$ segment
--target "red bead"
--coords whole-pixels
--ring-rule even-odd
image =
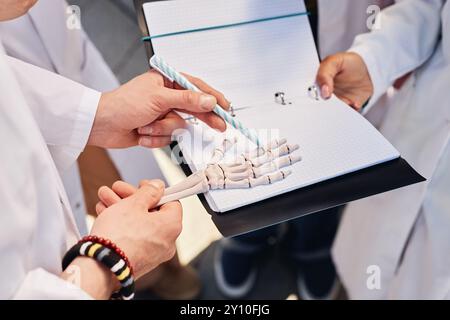
[[[127,266],[130,270],[131,274],[133,274],[133,269],[129,261],[129,260],[123,251],[113,242],[111,240],[100,237],[93,235],[89,235],[84,237],[78,242],[80,243],[89,241],[97,243],[102,245],[103,246],[108,248],[113,251],[123,259]]]

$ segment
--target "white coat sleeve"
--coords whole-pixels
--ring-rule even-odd
[[[18,291],[14,295],[13,299],[24,300],[51,300],[55,299],[62,300],[92,300],[93,298],[77,286],[62,279],[40,268],[28,272]]]
[[[441,13],[444,0],[403,0],[381,11],[379,15],[380,23],[380,28],[359,36],[355,40],[352,46],[348,51],[358,53],[366,63],[374,88],[374,93],[369,104],[365,109],[365,113],[392,84],[395,80],[422,65],[433,53],[440,38]]]
[[[63,171],[72,165],[86,146],[96,113],[101,93],[86,87],[78,83],[43,69],[8,56],[8,62],[11,67],[24,94],[25,98],[42,133],[58,169]]]

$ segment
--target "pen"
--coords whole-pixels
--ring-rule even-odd
[[[201,92],[202,91],[189,81],[189,80],[166,63],[160,56],[154,55],[150,60],[150,65],[168,79],[177,83],[183,88],[197,92]],[[258,137],[246,127],[238,120],[233,117],[227,112],[218,105],[216,105],[212,111],[219,116],[225,121],[241,132],[245,136],[259,147],[260,143]]]

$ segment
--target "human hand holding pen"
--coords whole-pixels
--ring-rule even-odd
[[[87,144],[108,148],[121,148],[139,145],[152,148],[161,147],[170,144],[172,132],[179,128],[183,128],[186,124],[184,120],[172,110],[179,110],[183,112],[192,114],[213,128],[223,132],[227,127],[224,121],[212,112],[217,103],[224,109],[229,109],[230,104],[222,94],[208,85],[200,79],[186,75],[191,81],[201,88],[204,93],[199,93],[184,89],[175,83],[169,81],[155,71],[150,71],[133,79],[115,90],[102,94],[89,139]]]

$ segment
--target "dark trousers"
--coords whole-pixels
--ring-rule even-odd
[[[302,260],[316,257],[320,257],[322,253],[328,256],[337,230],[341,212],[344,207],[336,207],[302,217],[286,222],[288,230],[282,236],[281,240],[289,255]],[[276,225],[232,238],[239,243],[246,245],[256,246],[266,244],[270,238],[280,238],[280,225]]]

